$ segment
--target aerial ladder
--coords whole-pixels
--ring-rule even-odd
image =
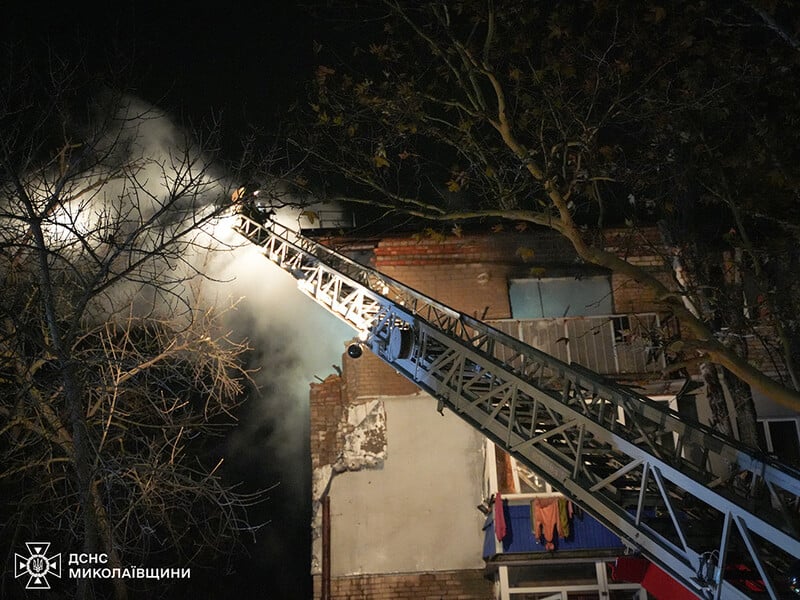
[[[786,598],[786,578],[800,559],[799,507],[800,471],[744,445],[577,364],[566,363],[428,297],[297,232],[269,219],[262,223],[239,213],[233,229],[261,249],[264,256],[294,277],[303,293],[354,328],[367,348],[438,401],[438,410],[449,409],[528,467],[616,534],[630,550],[648,559],[703,599]],[[746,564],[757,586],[741,585],[741,572],[732,575],[727,566]]]

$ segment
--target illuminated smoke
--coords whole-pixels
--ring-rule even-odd
[[[184,291],[224,309],[236,302],[236,308],[225,316],[234,338],[247,339],[253,348],[251,368],[258,369],[253,376],[260,389],[242,409],[240,421],[226,441],[230,471],[247,479],[246,487],[274,487],[257,517],[270,522],[258,532],[265,541],[252,551],[263,555],[253,557],[257,564],[268,563],[266,569],[285,570],[291,562],[292,576],[283,577],[288,583],[310,573],[310,515],[309,414],[308,409],[309,383],[330,374],[354,332],[298,291],[294,280],[259,254],[259,249],[232,232],[229,219],[222,219],[213,230],[204,232],[202,242],[214,247],[214,252],[191,251],[175,269],[178,280],[182,270],[198,269],[210,278],[198,287],[195,282]],[[103,221],[124,215],[133,208],[145,215],[154,213],[185,176],[200,178],[200,197],[189,197],[171,215],[165,215],[152,235],[170,229],[199,210],[209,210],[217,203],[228,199],[234,182],[217,168],[205,162],[201,152],[194,148],[187,163],[185,159],[188,138],[163,112],[135,98],[128,99],[121,129],[108,141],[113,163],[103,168],[134,162],[140,166],[135,175],[139,190],[126,184],[125,178],[111,179],[98,190],[50,215],[49,233],[54,239],[67,240],[72,230],[91,233],[99,244],[105,233]],[[131,299],[142,295],[142,283],[115,289],[116,295]],[[278,216],[284,223],[296,221],[294,212],[282,210]],[[43,194],[47,191],[49,181],[39,182]],[[109,304],[119,305],[120,297]],[[289,589],[284,597],[292,597]]]
[[[333,371],[354,331],[300,292],[294,279],[265,258],[257,247],[237,236],[223,223],[217,228],[216,237],[235,246],[231,251],[209,255],[203,271],[216,281],[205,283],[207,294],[214,294],[214,302],[222,307],[239,300],[228,321],[233,331],[247,337],[253,349],[252,367],[258,369],[253,377],[262,391],[242,409],[240,421],[227,440],[234,473],[252,484],[278,486],[269,491],[269,499],[256,515],[270,522],[259,531],[257,542],[249,547],[250,559],[243,564],[235,582],[238,589],[248,588],[241,576],[250,577],[255,591],[266,593],[264,581],[270,581],[269,597],[277,600],[310,596],[311,524],[311,494],[309,384],[316,378],[323,379]],[[296,214],[280,210],[277,218],[287,225],[296,220]]]

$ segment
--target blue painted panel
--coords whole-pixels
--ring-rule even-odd
[[[582,279],[570,278],[519,279],[509,280],[509,294],[513,319],[556,318],[570,316],[594,316],[612,314],[613,308],[610,280],[606,277],[587,277]]]
[[[572,518],[570,535],[566,539],[554,538],[555,552],[596,549],[616,549],[623,550],[624,546],[619,537],[612,533],[591,516],[582,511],[575,511],[579,513]],[[532,530],[531,505],[506,505],[505,510],[507,533],[503,541],[503,550],[508,553],[521,552],[548,552],[545,548],[544,544],[535,539]],[[489,517],[484,527],[485,532],[483,558],[495,555],[493,519]]]

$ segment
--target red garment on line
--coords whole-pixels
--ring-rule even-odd
[[[495,533],[498,541],[501,541],[505,537],[507,532],[502,500],[500,491],[498,491],[495,496],[494,501],[494,519]]]

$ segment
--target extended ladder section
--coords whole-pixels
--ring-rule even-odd
[[[566,364],[276,223],[260,224],[239,214],[235,230],[262,249],[264,256],[297,278],[300,290],[352,326],[375,354],[438,400],[439,409],[448,408],[529,467],[618,535],[630,549],[651,560],[703,599],[785,598],[787,577],[800,557],[797,499],[800,495],[800,472],[743,445],[576,364]]]

